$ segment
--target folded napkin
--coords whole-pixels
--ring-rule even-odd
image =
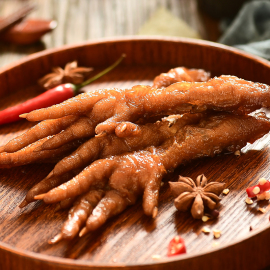
[[[270,60],[270,1],[253,1],[245,4],[231,24],[219,40],[219,42],[228,45],[236,47],[245,51]]]
[[[141,28],[138,33],[140,35],[159,35],[174,36],[194,38],[200,38],[199,34],[194,30],[185,22],[179,18],[175,16],[169,11],[163,7],[161,7],[156,10],[152,16]]]

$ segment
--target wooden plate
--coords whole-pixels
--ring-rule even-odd
[[[23,209],[18,208],[18,204],[22,201],[28,189],[45,177],[52,168],[51,164],[28,165],[12,169],[0,169],[0,269],[30,270],[35,269],[117,269],[199,269],[260,269],[270,264],[270,250],[268,246],[270,235],[268,202],[255,203],[249,207],[245,202],[245,188],[257,182],[260,177],[270,178],[269,151],[268,135],[254,145],[246,147],[246,152],[239,157],[232,155],[224,155],[213,158],[206,158],[179,168],[178,173],[194,178],[203,172],[210,181],[219,181],[226,182],[230,192],[227,196],[221,194],[223,198],[219,206],[220,218],[203,223],[199,220],[193,220],[189,213],[180,213],[176,211],[169,193],[167,183],[162,187],[160,199],[159,213],[155,221],[143,215],[140,202],[130,208],[95,232],[69,242],[63,241],[55,245],[50,245],[46,242],[59,231],[68,212],[54,212],[54,205],[49,206],[36,202]],[[201,68],[211,71],[212,75],[231,74],[250,80],[270,84],[270,64],[262,59],[248,55],[232,48],[199,40],[152,38],[128,38],[96,42],[50,50],[32,55],[0,71],[0,110],[38,94],[40,90],[36,83],[39,78],[50,71],[53,66],[63,66],[68,62],[77,60],[80,66],[93,66],[97,72],[115,61],[122,53],[126,53],[127,57],[122,65],[85,89],[86,92],[96,88],[113,87],[129,87],[136,84],[150,84],[156,75],[177,66]],[[23,121],[0,127],[0,145],[5,144],[9,140],[27,130],[33,124]],[[166,257],[167,247],[170,240],[178,234],[184,238],[187,246],[187,254],[170,258]],[[222,231],[221,238],[214,240],[212,232],[207,236],[199,231],[207,225],[211,229],[218,229]],[[258,211],[259,206],[266,209],[265,215]]]

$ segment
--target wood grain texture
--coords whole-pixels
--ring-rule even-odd
[[[55,19],[58,24],[57,28],[51,33],[44,36],[41,42],[27,46],[18,46],[11,44],[0,43],[0,67],[4,66],[32,53],[51,48],[59,47],[68,44],[76,44],[84,41],[119,36],[136,35],[145,22],[150,18],[159,7],[164,7],[168,10],[175,16],[179,17],[200,34],[201,37],[208,40],[216,41],[218,36],[217,22],[205,17],[198,11],[196,0],[152,0],[148,1],[142,0],[48,0],[28,0],[32,3],[37,5],[37,9],[29,15],[30,18]],[[0,0],[0,17],[6,16],[13,12],[23,5],[26,1],[18,0]]]
[[[217,220],[210,220],[206,223],[192,219],[190,213],[180,213],[176,211],[168,189],[167,179],[172,179],[174,175],[168,176],[161,191],[158,217],[154,221],[143,214],[140,202],[128,209],[95,232],[69,242],[63,241],[55,245],[49,245],[46,241],[58,233],[67,215],[66,211],[54,212],[54,205],[47,206],[38,202],[34,203],[23,209],[17,208],[29,188],[46,176],[53,166],[49,164],[40,164],[0,170],[0,269],[30,270],[36,269],[99,269],[174,269],[178,267],[184,269],[224,269],[261,269],[270,264],[270,251],[267,244],[270,235],[268,202],[256,203],[250,206],[245,205],[245,188],[257,182],[260,177],[270,178],[269,156],[269,134],[253,145],[248,146],[240,157],[233,155],[224,155],[213,158],[206,158],[178,168],[175,175],[179,174],[193,178],[202,173],[211,181],[226,182],[226,187],[230,189],[230,193],[223,197],[219,206],[220,216]],[[270,84],[270,63],[261,59],[250,56],[235,49],[207,42],[185,39],[139,39],[109,40],[45,51],[28,57],[1,70],[0,75],[0,87],[4,102],[0,108],[7,107],[37,94],[40,90],[36,83],[39,78],[48,72],[54,66],[61,66],[77,58],[79,65],[95,67],[95,73],[114,61],[122,53],[126,53],[127,57],[121,66],[84,89],[86,92],[96,88],[115,87],[128,87],[138,84],[150,84],[156,75],[173,67],[182,66],[201,68],[211,71],[212,75],[231,74],[247,79]],[[33,124],[23,121],[0,127],[0,146],[27,129]],[[171,258],[166,257],[168,242],[179,233],[185,240],[188,251],[187,255]],[[204,225],[223,231],[220,239],[214,240],[212,234],[206,235],[200,232]],[[267,211],[264,215],[258,211],[258,206],[266,207]],[[161,259],[157,261],[153,260],[152,255],[160,255]],[[249,231],[251,225],[255,230]]]

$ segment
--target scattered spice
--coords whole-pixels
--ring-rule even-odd
[[[260,178],[262,179],[259,179],[259,184],[254,186],[252,186],[246,189],[246,190],[248,197],[252,198],[256,197],[256,195],[264,193],[266,191],[270,190],[270,182],[264,178]]]
[[[187,211],[190,207],[193,218],[198,219],[202,219],[204,215],[204,210],[205,206],[212,210],[216,207],[217,204],[221,199],[218,197],[224,188],[224,183],[215,182],[211,182],[207,184],[207,179],[203,174],[196,177],[196,184],[190,177],[185,177],[179,176],[178,182],[169,182],[172,194],[176,198],[174,202],[176,208],[180,211]]]
[[[215,210],[210,211],[210,215],[214,218],[217,218],[219,216],[220,212],[218,210],[214,209]]]
[[[253,204],[253,200],[248,197],[247,197],[245,201],[246,203],[250,205]]]
[[[260,208],[262,207],[258,208],[258,211],[262,212],[260,213],[265,213],[266,211],[266,209],[264,208]]]
[[[253,229],[252,225],[251,227],[250,225],[249,231],[252,231]]]
[[[213,230],[213,234],[215,239],[216,239],[220,238],[221,234],[221,231],[219,230]]]
[[[207,227],[203,227],[201,231],[206,234],[209,234],[210,233],[210,229]]]
[[[227,195],[228,194],[230,190],[228,189],[224,189],[222,193],[225,195]]]
[[[160,260],[161,258],[161,256],[159,255],[152,255],[152,259],[155,260]]]
[[[262,185],[263,185],[268,181],[264,178],[260,178],[259,180],[259,184]]]
[[[215,241],[215,242],[212,243],[212,247],[214,248],[219,246],[220,244],[220,243]]]
[[[186,249],[184,241],[180,236],[175,236],[170,242],[168,247],[168,251],[167,256],[173,256],[186,253]]]
[[[202,218],[203,223],[204,222],[206,222],[211,218],[209,216],[204,215]]]
[[[255,186],[252,191],[254,191],[252,192],[256,195],[260,193],[260,188],[257,186]]]
[[[270,198],[270,192],[266,192],[268,191],[264,192],[260,194],[257,195],[257,199],[260,200],[269,200]]]
[[[168,122],[168,126],[170,127],[174,124],[175,124],[178,118],[178,117],[174,115],[170,115],[170,116],[163,118],[162,117],[162,121],[167,121]]]
[[[83,83],[89,75],[93,68],[85,67],[78,67],[77,64],[77,60],[66,64],[64,70],[60,67],[55,67],[52,69],[52,73],[50,73],[41,78],[38,82],[40,85],[46,89],[50,89],[62,84],[66,83],[79,84]]]

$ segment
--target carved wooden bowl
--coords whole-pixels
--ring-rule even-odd
[[[269,153],[269,135],[257,142],[245,148],[245,153],[238,157],[234,155],[223,155],[213,158],[205,158],[180,167],[176,173],[194,178],[203,172],[210,181],[224,181],[231,192],[226,196],[221,194],[222,200],[218,208],[221,217],[204,222],[200,220],[193,220],[189,212],[181,213],[176,211],[166,181],[161,191],[158,217],[154,221],[143,214],[140,201],[110,221],[100,229],[81,238],[77,238],[69,242],[63,241],[54,245],[49,245],[48,240],[59,232],[67,213],[66,211],[54,212],[54,205],[46,205],[39,202],[33,203],[21,210],[18,206],[28,190],[36,183],[45,177],[52,168],[53,164],[40,164],[0,170],[0,269],[24,270],[49,269],[55,270],[78,269],[171,269],[253,269],[261,269],[270,264],[270,254],[269,243],[270,235],[268,202],[256,203],[250,206],[245,203],[245,188],[257,182],[260,177],[270,178]],[[117,59],[123,52],[128,56],[121,65],[105,76],[83,90],[88,91],[98,88],[113,87],[128,87],[138,84],[150,84],[155,76],[177,66],[203,68],[211,72],[213,76],[224,74],[234,75],[250,80],[270,84],[270,63],[264,60],[244,53],[238,50],[217,44],[198,40],[166,38],[126,38],[122,39],[93,42],[44,51],[30,56],[5,68],[0,71],[0,110],[36,95],[41,91],[36,81],[51,71],[51,67],[62,66],[76,59],[80,66],[93,66],[96,72],[106,67]],[[16,123],[0,126],[0,146],[34,125],[23,120]],[[169,241],[176,235],[180,235],[186,240],[187,254],[168,258],[166,254]],[[204,226],[222,231],[220,239],[214,239],[212,231],[208,236],[200,232]],[[258,211],[259,206],[266,208],[266,214]]]

